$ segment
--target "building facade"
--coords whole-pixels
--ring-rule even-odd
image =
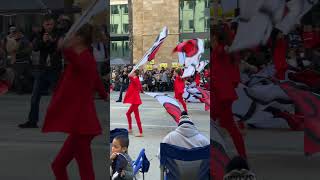
[[[121,59],[123,60],[122,62],[129,64],[131,63],[130,59],[131,51],[129,47],[130,42],[129,41],[129,16],[128,1],[126,0],[112,0],[110,4],[110,35],[111,39],[110,46],[111,62]]]
[[[130,48],[129,33],[127,30],[129,16],[127,12],[128,4],[128,0],[111,0],[110,24],[111,30],[111,57],[125,59],[129,58],[129,62],[135,64],[142,58],[145,52],[149,49],[164,26],[167,26],[169,30],[168,36],[164,42],[155,58],[153,68],[159,68],[159,65],[165,63],[169,68],[174,63],[178,62],[178,58],[177,54],[172,54],[172,50],[178,43],[189,39],[200,38],[205,40],[205,53],[202,58],[209,59],[209,55],[210,51],[209,47],[210,43],[209,39],[210,35],[210,19],[209,0],[173,0],[169,1],[165,0],[132,0],[132,48]],[[132,59],[130,58],[132,53]]]

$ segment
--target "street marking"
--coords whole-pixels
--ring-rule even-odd
[[[114,106],[110,105],[111,109],[113,108],[116,109],[127,109],[130,107],[128,106],[129,107],[119,106]],[[151,109],[149,110],[154,109],[162,109],[158,107],[141,107],[141,110],[147,109]],[[203,109],[198,109],[188,108],[188,110],[195,111],[201,111],[208,112]]]
[[[168,126],[160,125],[156,125],[142,124],[143,127],[151,127],[166,128],[174,128],[174,129],[178,127],[179,126]],[[128,124],[126,123],[110,123],[111,126],[128,126]],[[207,130],[203,129],[197,129],[201,132],[208,132],[211,130],[209,129],[205,129]],[[133,126],[137,126],[137,124],[132,124]]]
[[[170,126],[158,125],[154,125],[142,124],[143,127],[154,127],[169,128],[177,128],[177,126]],[[111,127],[112,125],[117,126],[128,126],[128,124],[126,123],[110,123]],[[138,125],[136,124],[131,124],[134,125]]]

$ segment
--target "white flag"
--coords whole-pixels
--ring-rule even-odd
[[[285,16],[281,22],[277,23],[276,28],[280,29],[284,34],[288,34],[294,27],[297,23],[298,25],[300,21],[303,16],[304,15],[319,1],[317,0],[292,0],[286,4],[289,10],[288,14]]]
[[[153,60],[160,47],[164,41],[165,39],[168,35],[168,28],[166,27],[164,27],[162,31],[158,36],[155,41],[152,47],[147,51],[143,57],[136,66],[135,65],[132,71],[136,70],[141,66],[148,62],[149,61]]]
[[[248,48],[252,48],[260,44],[265,44],[271,33],[272,29],[272,24],[270,18],[266,15],[262,13],[258,13],[248,22],[240,21],[238,28],[237,33],[233,42],[229,50],[231,52],[239,50]]]

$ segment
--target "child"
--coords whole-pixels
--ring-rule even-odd
[[[110,159],[112,162],[112,179],[131,180],[133,180],[134,175],[133,174],[132,161],[128,153],[129,140],[127,136],[121,135],[114,137],[112,144],[112,147]],[[125,158],[126,162],[123,161]]]

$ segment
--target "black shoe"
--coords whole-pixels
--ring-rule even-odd
[[[115,102],[122,102],[122,100],[118,100]]]
[[[18,127],[21,128],[38,128],[38,125],[34,123],[30,123],[29,121],[23,124],[19,124]]]

